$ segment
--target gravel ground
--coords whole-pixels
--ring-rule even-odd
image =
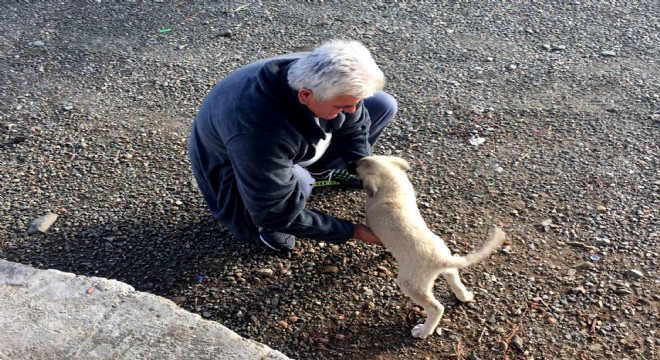
[[[122,280],[141,290],[167,297],[190,310],[298,359],[658,359],[658,285],[660,122],[660,4],[656,1],[529,1],[525,2],[481,1],[211,1],[91,1],[5,1],[0,4],[0,160],[0,257],[30,265]],[[408,158],[423,215],[431,227],[459,254],[480,246],[491,224],[501,224],[510,235],[506,246],[488,260],[462,272],[466,285],[476,291],[476,303],[460,304],[440,279],[434,292],[447,307],[440,335],[416,341],[409,332],[425,315],[395,286],[396,262],[383,248],[351,242],[341,247],[302,239],[294,253],[277,256],[260,247],[235,243],[225,230],[216,228],[192,182],[185,148],[192,117],[210,87],[229,71],[247,62],[284,52],[307,50],[333,37],[359,39],[369,47],[388,78],[386,89],[397,97],[401,111],[374,151]],[[360,191],[324,190],[315,194],[309,206],[362,222],[364,197]],[[50,213],[59,216],[44,234],[29,227],[32,220]]]

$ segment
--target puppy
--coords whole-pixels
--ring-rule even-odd
[[[465,302],[473,301],[473,294],[466,289],[459,276],[458,269],[467,267],[487,257],[502,244],[506,236],[500,228],[494,227],[490,232],[488,240],[482,248],[465,256],[453,256],[441,238],[434,234],[426,225],[417,207],[414,189],[405,172],[411,167],[403,158],[382,156],[368,156],[359,161],[357,168],[358,177],[363,181],[363,186],[367,195],[366,206],[366,216],[368,225],[397,260],[399,272],[395,281],[404,294],[423,307],[428,315],[425,323],[416,325],[412,330],[412,335],[417,338],[425,338],[434,332],[444,312],[444,308],[433,295],[434,280],[442,274],[459,300]]]

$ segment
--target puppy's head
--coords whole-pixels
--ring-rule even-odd
[[[388,179],[391,179],[395,172],[406,171],[410,169],[409,163],[405,160],[399,157],[389,156],[369,156],[361,159],[357,165],[357,175],[363,182],[363,187],[368,197],[372,197],[376,195],[379,190],[379,188],[385,184],[389,183]]]

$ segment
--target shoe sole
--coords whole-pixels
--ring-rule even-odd
[[[266,246],[274,251],[280,252],[285,251],[289,251],[293,249],[293,247],[291,248],[276,248],[271,245],[260,236],[259,237],[260,241]],[[295,248],[295,243],[294,246]]]

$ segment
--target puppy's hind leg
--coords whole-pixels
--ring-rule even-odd
[[[423,278],[414,276],[404,276],[400,273],[396,282],[399,286],[404,294],[411,298],[414,302],[422,306],[427,313],[427,320],[422,324],[416,325],[412,330],[413,337],[423,339],[432,334],[435,330],[444,313],[444,306],[437,301],[432,292],[434,281],[437,276],[435,273],[432,277]]]
[[[468,291],[462,282],[459,274],[457,268],[450,268],[442,271],[442,275],[449,284],[456,297],[461,301],[466,302],[472,301],[474,297],[472,292]]]

